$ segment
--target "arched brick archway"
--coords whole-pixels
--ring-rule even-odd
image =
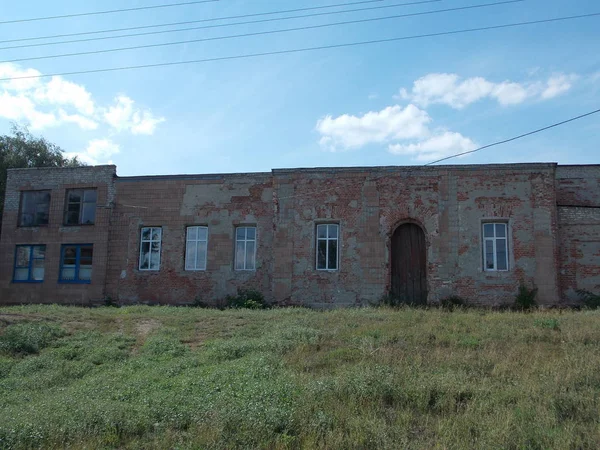
[[[397,227],[391,238],[391,295],[400,302],[410,304],[427,304],[427,257],[425,233],[421,227],[414,223],[403,223]]]

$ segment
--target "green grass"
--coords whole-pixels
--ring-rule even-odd
[[[473,310],[361,309],[322,312],[294,309],[216,311],[208,309],[149,307],[83,309],[46,306],[0,308],[0,448],[181,448],[292,448],[600,449],[600,312],[493,312]]]

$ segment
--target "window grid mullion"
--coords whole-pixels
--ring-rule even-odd
[[[79,204],[79,211],[78,224],[81,225],[83,221],[83,209],[84,201],[85,191],[82,190],[80,196],[81,200]]]
[[[32,281],[33,279],[33,255],[34,251],[33,250],[34,246],[30,246],[29,249],[30,255],[29,253],[28,276],[28,281]]]

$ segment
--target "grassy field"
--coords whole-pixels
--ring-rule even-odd
[[[366,309],[320,312],[298,309],[220,311],[188,308],[139,307],[86,309],[34,306],[0,309],[0,448],[281,448],[600,449],[600,312],[516,312]]]

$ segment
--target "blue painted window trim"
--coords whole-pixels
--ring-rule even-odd
[[[16,245],[15,250],[13,268],[13,277],[12,282],[15,283],[39,284],[44,282],[44,280],[33,280],[32,277],[33,264],[34,260],[43,260],[45,263],[45,253],[46,245],[39,244],[35,245]],[[19,248],[26,248],[29,247],[28,279],[29,280],[16,280],[15,278],[16,270],[26,268],[24,267],[17,267],[17,256]],[[40,247],[44,248],[44,258],[34,258],[34,247]],[[45,279],[45,273],[44,276]]]
[[[91,284],[91,280],[79,280],[80,260],[82,247],[91,247],[93,250],[93,244],[63,244],[61,248],[61,252],[59,274],[59,278],[58,282],[61,284]],[[64,260],[65,250],[70,247],[75,247],[76,249],[75,280],[66,280],[62,279]]]

